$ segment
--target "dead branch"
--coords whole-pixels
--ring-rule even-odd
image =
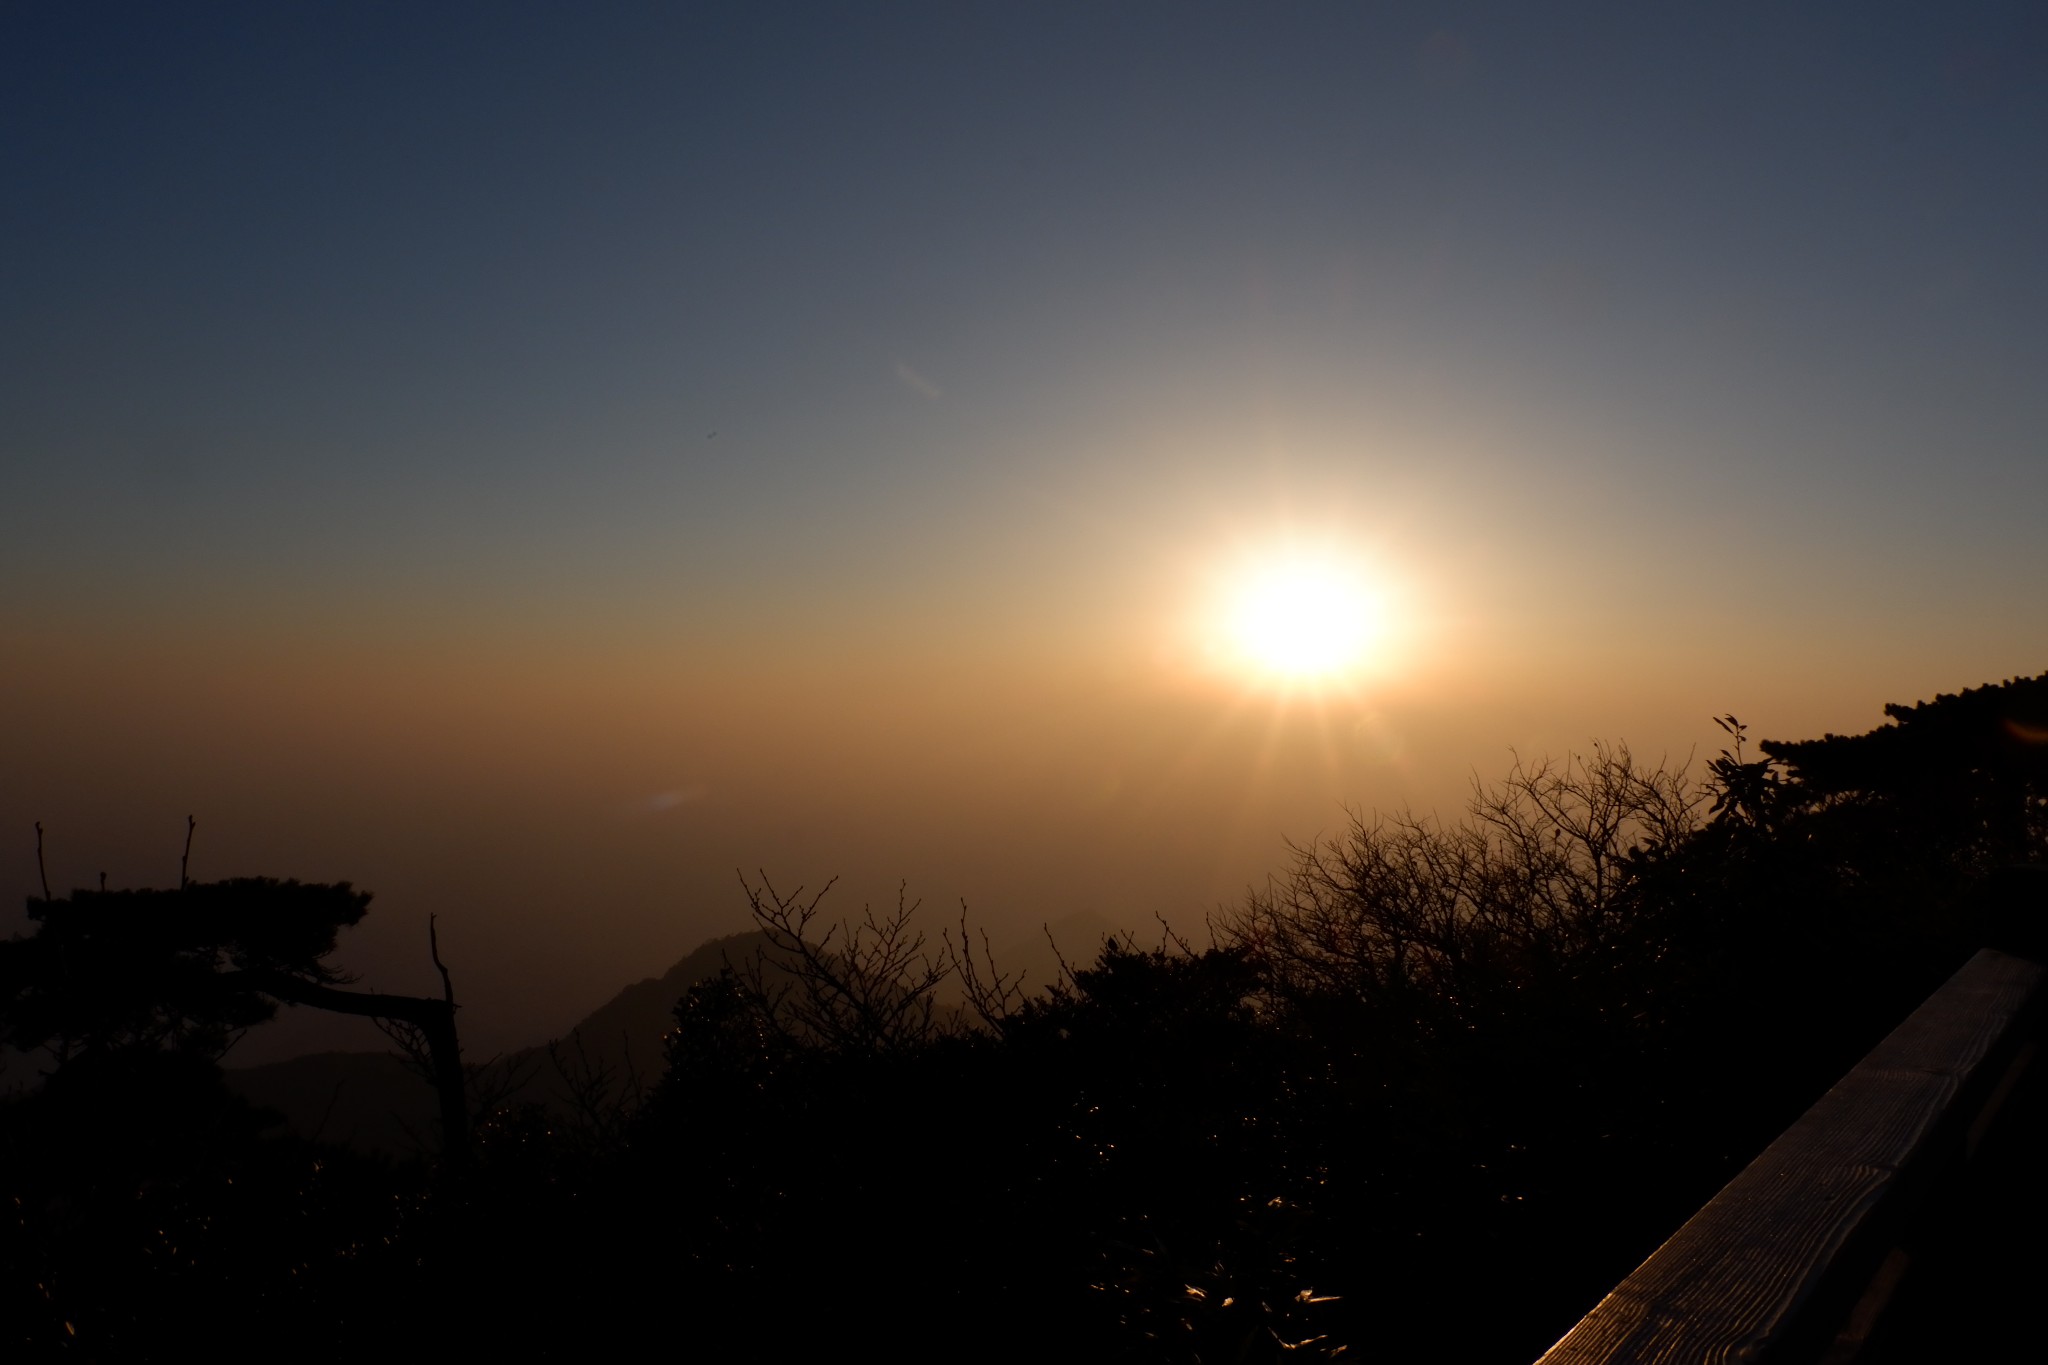
[[[604,1150],[618,1145],[642,1103],[643,1093],[638,1074],[631,1060],[630,1038],[622,1035],[626,1059],[621,1067],[602,1057],[591,1059],[580,1032],[572,1032],[566,1040],[549,1041],[546,1052],[563,1087],[568,1105],[568,1128],[581,1146],[591,1150]]]
[[[977,963],[973,940],[969,934],[967,905],[963,898],[959,923],[960,941],[957,950],[953,946],[949,930],[944,936],[947,953],[959,975],[969,1006],[984,1025],[998,1031],[1025,1000],[1021,974],[1003,975],[996,967],[986,928],[979,930],[980,959]]]
[[[450,973],[438,954],[437,914],[430,913],[429,922],[430,956],[441,977],[444,988],[444,999],[451,1008],[456,1008]]]
[[[901,885],[895,912],[881,917],[868,905],[859,923],[832,923],[815,933],[820,905],[832,882],[806,901],[800,889],[784,897],[762,871],[758,889],[740,874],[754,918],[770,947],[741,977],[743,985],[772,1027],[795,1044],[849,1052],[884,1053],[930,1040],[941,1030],[935,991],[956,968],[950,952],[927,953],[925,936],[910,925],[922,902],[911,902]],[[787,988],[771,995],[763,966],[773,965],[790,979]]]

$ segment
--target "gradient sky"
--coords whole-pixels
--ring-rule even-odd
[[[0,890],[34,891],[33,822],[45,822],[53,887],[172,881],[188,812],[200,819],[193,874],[350,878],[378,895],[343,959],[382,990],[430,990],[423,921],[439,911],[473,1050],[531,1042],[745,917],[735,867],[814,885],[837,872],[842,909],[910,893],[971,908],[1003,939],[1084,908],[1124,923],[1196,923],[1354,808],[1456,808],[1472,776],[1608,738],[1678,758],[1720,747],[1709,716],[1732,710],[1772,738],[1869,728],[1884,704],[2048,668],[2048,12],[2037,5],[493,5],[11,6],[0,14],[0,683]],[[1340,686],[1287,694],[1216,654],[1213,604],[1248,559],[1300,544],[1341,547],[1379,585],[1390,622],[1369,667]],[[328,1038],[297,1019],[247,1060]]]

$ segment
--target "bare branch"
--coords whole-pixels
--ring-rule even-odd
[[[1655,952],[1660,933],[1639,890],[1640,868],[1699,829],[1704,796],[1678,766],[1639,767],[1626,747],[1595,745],[1589,755],[1525,763],[1518,755],[1507,778],[1492,789],[1475,783],[1466,821],[1446,827],[1411,812],[1367,820],[1354,814],[1349,834],[1295,849],[1295,868],[1248,897],[1243,909],[1211,925],[1217,940],[1253,954],[1268,967],[1269,986],[1282,996],[1334,993],[1414,1010],[1427,1003],[1456,1012],[1491,987],[1537,979],[1572,983],[1611,974],[1617,952]]]
[[[1042,923],[1041,928],[1062,974],[1057,985],[1072,986],[1075,981],[1075,973],[1065,958],[1051,932],[1049,924]]]
[[[430,913],[429,920],[430,956],[441,977],[444,988],[444,999],[451,1008],[455,1007],[451,975],[438,954],[437,915]]]
[[[644,1091],[631,1058],[630,1038],[622,1034],[625,1061],[621,1067],[602,1057],[592,1059],[579,1032],[572,1032],[566,1040],[551,1041],[545,1050],[562,1085],[567,1106],[566,1127],[578,1147],[593,1152],[616,1148],[624,1139],[628,1128],[644,1098]]]
[[[1160,952],[1163,954],[1167,946],[1171,945],[1184,955],[1191,957],[1198,955],[1187,940],[1173,929],[1164,916],[1155,910],[1154,917],[1160,925],[1162,933]]]
[[[474,1123],[481,1124],[503,1109],[508,1098],[524,1088],[538,1069],[538,1057],[530,1055],[507,1058],[501,1052],[482,1064],[465,1064],[463,1069],[466,1096]]]
[[[977,964],[973,941],[969,934],[967,905],[964,898],[961,902],[959,949],[953,949],[949,930],[945,935],[947,950],[960,977],[962,988],[971,1010],[989,1028],[999,1030],[1025,998],[1020,975],[1004,975],[997,970],[986,929],[979,930],[981,960]]]
[[[943,1029],[935,997],[938,988],[958,967],[949,945],[937,955],[926,951],[926,937],[912,926],[921,903],[908,900],[906,886],[900,886],[896,911],[882,916],[868,905],[859,922],[820,925],[820,904],[834,881],[805,901],[800,891],[782,896],[762,872],[758,888],[740,875],[755,921],[769,945],[767,952],[739,975],[748,994],[771,1028],[792,1044],[850,1052],[885,1052],[927,1041]],[[764,973],[770,965],[788,978],[786,986],[771,990]]]

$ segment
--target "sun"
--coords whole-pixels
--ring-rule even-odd
[[[1288,683],[1315,683],[1342,679],[1369,664],[1384,627],[1383,601],[1361,567],[1331,552],[1290,551],[1250,562],[1233,575],[1224,606],[1225,633],[1244,666],[1271,679]]]

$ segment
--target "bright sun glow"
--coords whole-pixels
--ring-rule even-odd
[[[1383,627],[1381,602],[1360,568],[1335,555],[1296,552],[1249,564],[1227,593],[1226,631],[1245,664],[1280,681],[1305,683],[1338,679],[1368,664]]]

